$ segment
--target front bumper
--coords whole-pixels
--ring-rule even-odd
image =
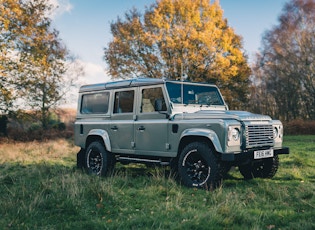
[[[264,148],[260,149],[249,149],[242,152],[236,154],[234,153],[222,153],[221,158],[222,161],[233,162],[245,162],[249,160],[251,161],[254,160],[254,151],[267,149],[268,148]],[[274,148],[274,155],[285,154],[289,154],[289,147],[284,147],[280,148]]]

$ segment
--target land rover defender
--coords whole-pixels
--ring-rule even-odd
[[[113,169],[116,162],[126,163],[135,162],[139,163],[169,165],[173,171],[177,173],[182,185],[193,187],[214,188],[219,185],[224,174],[233,166],[238,166],[241,174],[247,179],[256,177],[267,178],[273,177],[277,171],[279,163],[279,154],[289,154],[289,148],[282,147],[283,133],[283,124],[278,120],[272,120],[269,116],[254,114],[249,112],[229,110],[219,90],[215,85],[158,79],[138,78],[128,80],[81,86],[79,92],[78,107],[75,125],[75,144],[82,148],[77,155],[77,163],[79,167],[86,168],[88,172],[98,175],[106,175]]]

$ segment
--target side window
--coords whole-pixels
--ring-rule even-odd
[[[134,102],[134,91],[132,90],[128,91],[124,91],[116,92],[115,94],[114,111],[112,112],[117,113],[131,113],[133,112]]]
[[[109,92],[101,92],[103,93],[99,93],[87,94],[82,96],[81,109],[81,111],[79,111],[83,114],[104,114],[108,112],[109,94]]]
[[[165,111],[167,110],[165,100],[163,94],[162,88],[160,87],[156,87],[158,88],[150,88],[144,89],[142,90],[141,113],[155,112],[156,110],[157,104],[160,104],[162,109],[161,111]]]

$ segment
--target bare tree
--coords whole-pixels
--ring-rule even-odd
[[[279,24],[266,32],[263,38],[261,54],[257,58],[255,75],[261,79],[260,86],[266,95],[271,95],[276,103],[276,115],[282,119],[287,121],[298,118],[307,119],[315,119],[315,0],[292,0],[284,6],[281,16],[279,18]]]

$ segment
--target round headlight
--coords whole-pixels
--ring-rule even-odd
[[[232,138],[234,141],[238,141],[240,137],[240,133],[239,129],[235,128],[234,128],[231,133]]]
[[[273,132],[273,136],[275,140],[278,136],[278,128],[276,127],[274,127]]]

